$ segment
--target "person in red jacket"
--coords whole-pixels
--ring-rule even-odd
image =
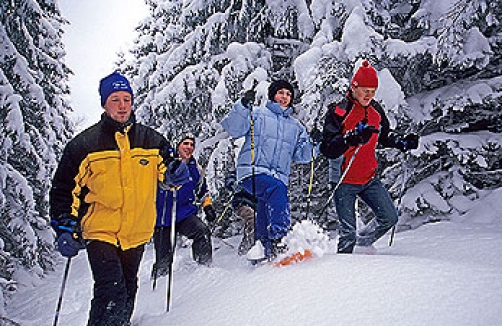
[[[326,115],[323,132],[323,139],[320,149],[321,153],[330,158],[336,158],[343,155],[342,172],[342,177],[335,191],[335,206],[340,220],[338,249],[338,253],[352,253],[355,245],[369,247],[397,223],[398,218],[396,209],[389,194],[377,176],[376,171],[378,164],[375,154],[377,143],[384,147],[397,148],[404,152],[418,147],[419,136],[413,133],[402,137],[390,132],[390,124],[381,106],[373,99],[378,87],[378,79],[376,70],[370,65],[368,61],[364,61],[358,69],[351,82],[350,89],[346,97],[339,103],[330,104]],[[355,206],[356,196],[360,197],[375,213],[376,219],[371,228],[358,236],[356,232],[356,225]]]

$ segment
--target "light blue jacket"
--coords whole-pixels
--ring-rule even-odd
[[[292,161],[299,163],[309,163],[312,158],[312,144],[304,126],[295,118],[291,117],[292,108],[282,109],[278,103],[268,101],[265,107],[254,107],[252,112],[254,124],[255,174],[266,174],[281,180],[286,186],[289,182],[289,176]],[[230,112],[221,122],[224,129],[232,138],[239,138],[245,136],[245,141],[239,154],[237,165],[237,179],[241,180],[252,175],[251,148],[251,126],[250,121],[251,111],[238,101]]]

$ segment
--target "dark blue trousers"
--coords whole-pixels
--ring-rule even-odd
[[[280,239],[286,235],[289,229],[291,223],[290,216],[290,211],[287,186],[280,180],[265,174],[259,174],[254,177],[254,190],[257,201],[256,219],[255,226],[255,239],[261,241],[265,248],[265,256],[270,257],[271,253],[272,241]],[[249,177],[242,180],[242,186],[248,193],[253,194],[253,178]]]
[[[99,241],[91,241],[86,247],[94,282],[94,292],[88,322],[88,326],[122,326],[129,322],[133,312],[138,285],[137,286],[138,277],[137,276],[140,263],[144,250],[144,245],[139,246],[125,251],[111,244]]]

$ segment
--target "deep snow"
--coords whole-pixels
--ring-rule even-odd
[[[140,271],[139,290],[133,324],[142,326],[165,325],[205,325],[209,326],[284,325],[330,325],[502,325],[500,309],[502,294],[502,223],[493,220],[490,224],[473,222],[474,218],[467,217],[460,220],[425,225],[415,230],[397,233],[392,247],[388,247],[388,235],[375,244],[378,250],[376,255],[355,254],[351,255],[335,254],[333,240],[324,256],[281,268],[268,265],[252,267],[230,247],[214,238],[214,264],[210,268],[198,266],[190,260],[189,247],[178,248],[175,266],[172,309],[169,313],[165,313],[166,278],[162,278],[153,292],[149,278],[154,246],[147,245]],[[24,326],[37,325],[52,325],[64,267],[63,259],[58,270],[34,286],[20,287],[20,292],[7,308],[10,317]],[[91,296],[92,283],[85,253],[81,252],[72,262],[61,313],[59,325],[85,325]],[[239,238],[227,239],[230,244],[237,246]]]

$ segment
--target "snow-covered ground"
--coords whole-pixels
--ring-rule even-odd
[[[388,247],[388,235],[375,244],[379,252],[374,255],[335,255],[333,242],[323,258],[316,257],[292,266],[278,267],[267,265],[252,267],[229,246],[214,238],[214,265],[209,268],[195,265],[189,258],[189,248],[180,248],[177,253],[174,276],[172,311],[165,313],[166,278],[161,278],[154,292],[149,278],[153,255],[153,245],[147,246],[140,271],[140,285],[133,325],[150,326],[158,325],[191,326],[303,325],[327,326],[338,325],[470,325],[502,325],[501,301],[502,295],[502,222],[476,223],[467,217],[461,221],[429,224],[414,230],[397,233],[392,247]],[[7,308],[8,316],[24,326],[37,325],[52,325],[64,268],[64,260],[59,269],[36,285],[21,287],[21,292]],[[81,252],[72,262],[61,312],[59,325],[85,325],[91,297],[92,283],[85,253]],[[239,238],[230,238],[228,242],[237,247]]]

